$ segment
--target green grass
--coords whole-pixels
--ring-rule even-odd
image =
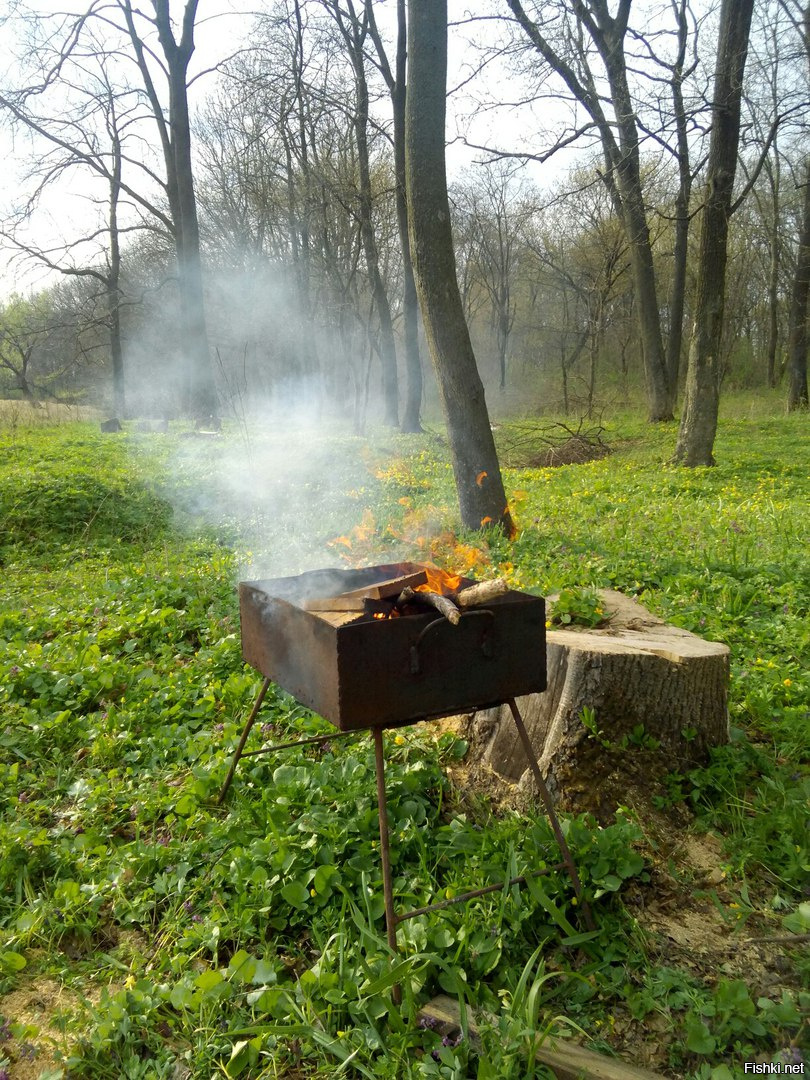
[[[670,776],[657,809],[686,804],[696,825],[722,835],[728,892],[703,891],[735,932],[783,936],[808,930],[808,701],[810,453],[805,420],[738,405],[720,428],[717,469],[686,471],[667,466],[675,432],[619,416],[608,429],[618,453],[596,463],[553,470],[511,470],[505,478],[520,531],[516,541],[460,534],[446,451],[437,439],[378,434],[371,442],[312,432],[292,449],[287,438],[229,435],[221,442],[135,435],[103,436],[85,425],[7,430],[0,447],[0,1067],[37,1054],[46,1074],[104,1078],[325,1076],[492,1078],[544,1075],[526,1056],[528,1033],[584,1031],[607,1047],[613,1025],[659,1019],[666,1065],[674,1075],[725,1078],[756,1054],[768,1061],[806,1036],[808,961],[785,945],[794,990],[769,996],[741,978],[664,966],[624,897],[655,896],[654,849],[645,838],[646,824],[624,813],[607,829],[582,816],[565,823],[599,929],[577,945],[578,913],[569,882],[561,874],[405,923],[399,933],[405,967],[396,967],[382,934],[373,755],[368,737],[244,761],[225,809],[213,802],[260,680],[240,659],[235,583],[239,578],[331,562],[433,557],[547,592],[609,586],[629,593],[670,621],[730,645],[732,742],[697,770]],[[456,797],[444,768],[466,752],[461,740],[417,727],[387,740],[396,893],[413,906],[558,860],[543,814],[495,816]],[[47,975],[66,987],[71,1048],[56,1062],[45,1030],[2,1022],[2,995]],[[419,1005],[441,990],[495,1016],[478,1051],[466,1039],[453,1046],[416,1022]],[[282,691],[272,691],[255,741],[330,730]],[[390,1009],[390,984],[403,983],[403,1008]]]

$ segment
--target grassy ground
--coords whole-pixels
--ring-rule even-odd
[[[526,1055],[527,1032],[572,1033],[675,1076],[726,1078],[742,1074],[742,1061],[798,1060],[808,1028],[808,754],[810,567],[807,557],[810,451],[805,417],[782,417],[767,403],[750,401],[723,419],[714,470],[677,471],[667,465],[675,433],[617,416],[607,433],[617,452],[602,461],[556,469],[510,469],[505,477],[520,530],[517,540],[459,535],[446,450],[440,438],[379,435],[367,442],[335,434],[227,435],[221,440],[130,433],[102,436],[91,426],[9,427],[0,436],[0,928],[0,1077],[178,1078],[347,1076],[524,1078],[544,1074]],[[543,590],[607,585],[628,592],[674,623],[731,645],[731,743],[686,775],[673,775],[648,814],[625,812],[605,829],[583,816],[565,826],[598,921],[597,933],[581,938],[570,885],[561,875],[411,921],[400,930],[404,966],[393,967],[382,933],[372,752],[367,738],[245,762],[225,810],[212,804],[260,679],[240,661],[235,581],[326,564],[434,557]],[[467,750],[461,739],[415,727],[387,740],[396,890],[416,906],[557,858],[543,815],[492,817],[483,801],[461,800],[446,778]],[[480,1051],[418,1025],[418,1007],[441,990],[493,1015]],[[329,729],[281,691],[272,691],[255,742]],[[525,428],[504,424],[497,438],[532,449]],[[404,984],[403,1007],[390,1009],[390,984]]]

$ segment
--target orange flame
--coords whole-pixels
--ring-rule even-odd
[[[485,478],[489,475],[486,471],[483,471],[478,474],[476,478],[476,482],[477,486],[481,487]]]
[[[448,595],[456,591],[461,583],[462,579],[460,575],[451,574],[436,567],[424,567],[427,575],[427,584],[415,586],[415,591],[433,592],[442,595]]]
[[[361,522],[350,530],[348,535],[339,536],[327,541],[329,547],[340,545],[346,548],[352,554],[343,554],[343,558],[350,562],[362,561],[373,544],[376,531],[376,522],[370,510],[366,509],[363,513]]]

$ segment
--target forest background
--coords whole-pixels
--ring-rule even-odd
[[[13,6],[3,17],[9,60],[0,99],[11,147],[2,234],[9,262],[0,320],[0,392],[7,396],[89,403],[123,417],[212,412],[241,417],[290,409],[349,422],[357,433],[377,419],[413,431],[438,412],[413,292],[396,128],[404,103],[404,4],[284,0],[259,13],[177,11],[160,2],[146,15],[124,1],[67,12]],[[705,185],[719,14],[710,4],[619,5],[614,24],[624,71],[610,71],[604,33],[607,6],[486,3],[450,7],[449,153],[455,254],[462,299],[491,413],[560,411],[592,415],[600,402],[645,404],[652,419],[671,415],[682,385],[698,275],[698,229]],[[730,230],[724,329],[716,381],[737,388],[773,387],[785,380],[792,407],[806,401],[808,14],[797,1],[781,0],[756,7],[744,83],[739,157]],[[659,401],[649,399],[653,362],[660,367]]]

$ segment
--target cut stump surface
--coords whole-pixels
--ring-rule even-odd
[[[653,776],[693,765],[712,747],[728,741],[727,695],[729,672],[729,648],[667,624],[632,599],[612,590],[599,590],[610,622],[605,628],[548,630],[547,637],[548,691],[522,698],[517,701],[549,788],[559,805],[600,812],[622,803],[622,775],[631,757]],[[505,780],[531,790],[533,785],[523,750],[506,706],[479,713],[470,724],[471,758]]]

